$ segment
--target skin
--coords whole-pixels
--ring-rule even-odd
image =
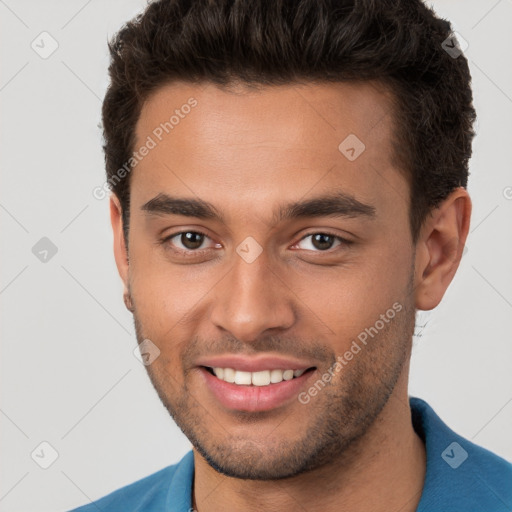
[[[415,308],[429,311],[440,302],[458,267],[469,226],[471,203],[466,189],[458,188],[427,218],[415,245],[409,227],[409,186],[393,158],[393,119],[389,92],[377,84],[308,84],[250,89],[238,85],[226,90],[211,84],[174,83],[158,89],[144,105],[136,129],[136,147],[141,146],[154,129],[192,96],[198,103],[132,171],[128,252],[124,241],[120,202],[112,195],[111,212],[116,263],[125,287],[125,302],[134,315],[138,342],[149,338],[162,352],[147,369],[161,400],[194,445],[195,474],[192,505],[201,512],[223,510],[265,511],[330,510],[414,511],[420,499],[425,473],[425,447],[412,428],[407,388]],[[307,405],[295,400],[268,412],[231,411],[218,404],[205,385],[196,363],[200,357],[225,354],[302,356],[316,368],[305,390],[330,368],[364,329],[370,327],[397,302],[403,307],[378,333]],[[372,207],[375,215],[327,216],[278,220],[272,215],[280,205],[341,191]],[[223,217],[223,221],[145,211],[142,207],[160,194],[209,201]],[[367,146],[357,159],[349,162],[337,147],[352,132]],[[264,250],[251,264],[240,257],[235,248],[250,235]],[[198,254],[175,233],[198,230],[206,234]],[[330,249],[314,244],[312,234],[326,232],[351,244],[332,237]]]

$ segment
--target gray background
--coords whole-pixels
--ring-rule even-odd
[[[1,64],[0,89],[1,113],[1,161],[0,218],[2,233],[0,278],[1,330],[1,463],[0,511],[17,512],[65,510],[89,501],[179,460],[191,447],[160,404],[143,368],[132,352],[136,346],[131,317],[123,306],[121,284],[114,264],[107,200],[95,200],[91,191],[104,183],[100,130],[100,105],[107,83],[107,38],[145,5],[142,0],[0,1]],[[411,369],[411,394],[425,398],[454,430],[512,461],[512,321],[512,130],[511,1],[440,0],[432,2],[439,14],[449,18],[469,45],[465,52],[471,64],[478,121],[469,188],[474,204],[471,232],[461,266],[439,309],[420,315]],[[59,44],[56,52],[44,59],[31,47],[32,41],[39,52],[51,50],[52,41],[45,31]],[[44,254],[46,236],[57,247],[57,254]],[[39,466],[52,462],[52,449],[39,443],[48,441],[59,456],[46,470]]]

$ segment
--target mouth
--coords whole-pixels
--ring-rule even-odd
[[[285,381],[290,381],[298,378],[308,372],[313,371],[315,367],[300,369],[277,369],[256,371],[252,372],[248,371],[237,370],[233,368],[211,367],[202,367],[209,373],[222,381],[240,386],[255,386],[259,387],[275,385]]]
[[[309,381],[316,370],[316,366],[309,366],[288,362],[290,366],[281,362],[252,364],[248,362],[244,364],[236,361],[230,361],[231,365],[201,365],[197,367],[203,383],[216,404],[225,410],[240,412],[259,412],[276,410],[291,407],[298,401],[298,396],[307,386]]]

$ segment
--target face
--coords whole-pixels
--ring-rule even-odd
[[[258,479],[283,478],[316,468],[347,450],[370,429],[389,400],[406,369],[414,323],[414,301],[412,294],[414,251],[409,228],[409,191],[407,182],[392,161],[392,119],[389,96],[375,84],[293,85],[252,89],[237,87],[227,91],[210,84],[196,85],[176,83],[160,89],[146,102],[136,127],[136,148],[152,146],[132,171],[128,263],[121,271],[131,300],[139,343],[147,339],[161,352],[146,368],[161,400],[198,451],[216,470],[234,477]]]

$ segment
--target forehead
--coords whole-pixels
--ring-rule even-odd
[[[219,205],[228,209],[232,204],[239,212],[250,205],[253,210],[261,206],[264,217],[263,205],[276,202],[279,197],[297,199],[311,192],[322,193],[338,190],[374,204],[396,202],[397,193],[405,202],[407,193],[401,174],[392,165],[392,138],[393,120],[390,93],[378,83],[298,84],[253,88],[234,86],[228,89],[207,83],[193,84],[177,82],[160,88],[143,106],[136,128],[136,149],[148,143],[153,146],[132,172],[132,199],[146,201],[163,192],[175,196],[197,196],[206,199],[215,195]]]
[[[171,122],[171,133],[176,141],[185,142],[180,136],[186,129],[182,125],[190,125],[202,133],[196,133],[206,139],[213,138],[220,144],[252,144],[272,139],[276,145],[289,147],[293,140],[300,144],[308,141],[310,146],[324,141],[323,149],[327,149],[327,144],[336,142],[352,129],[362,138],[368,137],[375,126],[381,125],[376,133],[371,134],[372,140],[385,129],[390,127],[391,96],[387,88],[378,82],[293,84],[277,86],[258,86],[232,85],[224,89],[210,83],[196,84],[177,82],[158,89],[144,104],[135,130],[139,140],[160,123]],[[192,102],[198,104],[191,108],[187,106]],[[329,140],[323,140],[327,134]]]

